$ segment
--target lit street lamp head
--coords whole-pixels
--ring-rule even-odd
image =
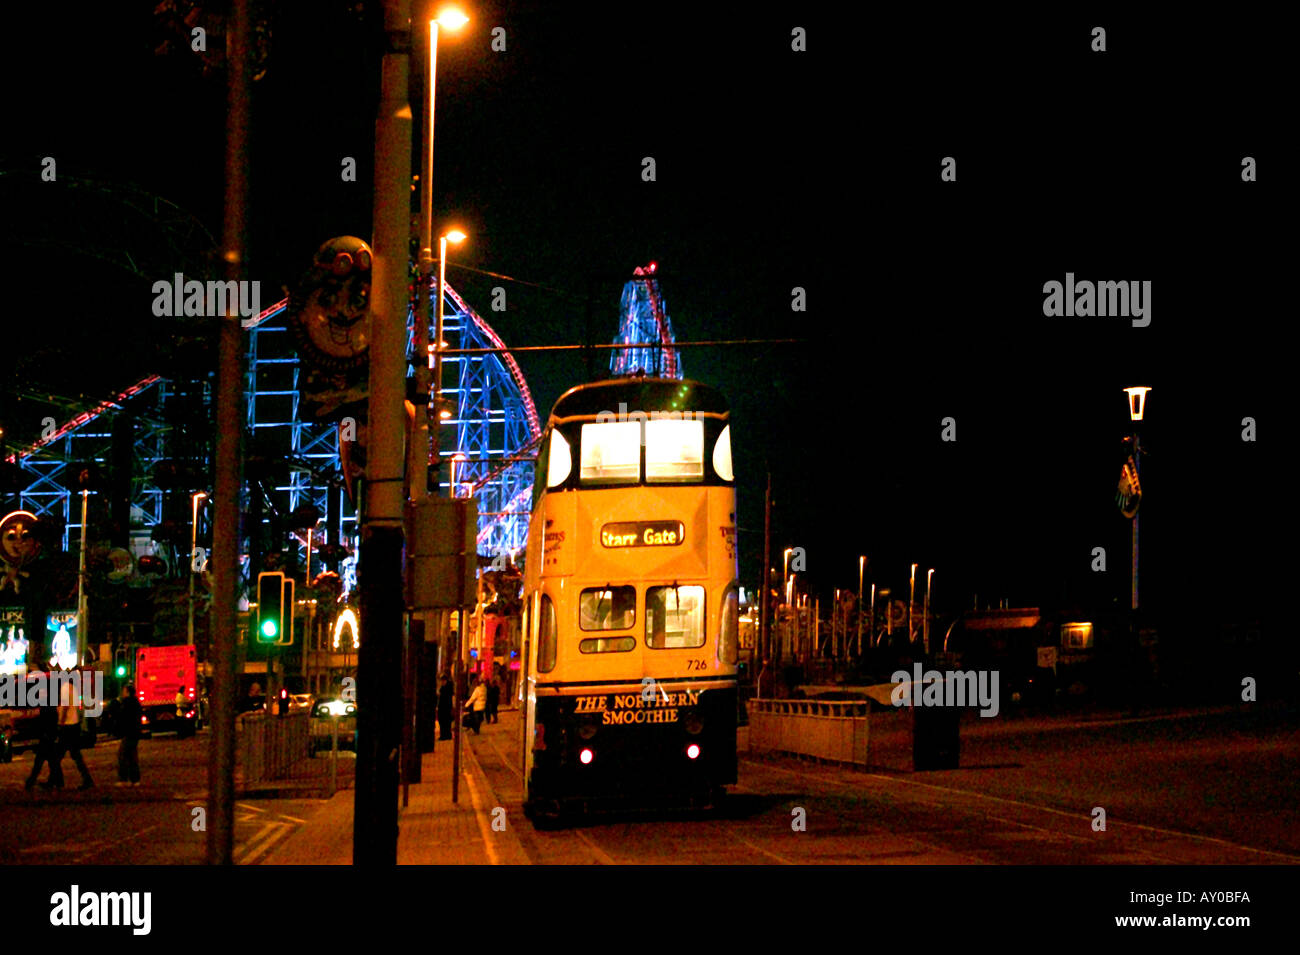
[[[1152,389],[1147,386],[1136,386],[1123,389],[1128,396],[1129,402],[1130,417],[1132,421],[1141,421],[1144,415],[1146,394]]]
[[[435,22],[445,29],[451,30],[455,30],[467,23],[469,18],[462,12],[458,9],[453,7],[449,7],[442,10],[438,15]]]

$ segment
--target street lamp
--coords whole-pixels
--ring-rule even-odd
[[[414,338],[422,349],[429,340],[429,290],[432,272],[432,194],[437,45],[440,26],[454,32],[469,20],[462,12],[454,8],[446,8],[429,21],[429,69],[425,92],[422,155],[419,276]],[[415,425],[419,434],[407,459],[415,468],[409,476],[412,499],[418,501],[427,498],[429,462],[438,463],[438,433],[436,425],[430,435],[428,408],[430,376],[427,360],[416,364],[416,398],[425,405]],[[442,285],[440,280],[438,288],[439,308],[437,341],[441,347]],[[440,354],[435,359],[440,374]],[[435,379],[440,387],[440,378]]]
[[[1140,476],[1140,438],[1136,424],[1143,420],[1147,395],[1152,389],[1147,386],[1131,386],[1123,389],[1128,397],[1130,419],[1133,424],[1131,439],[1131,452],[1122,473],[1120,483],[1120,510],[1132,519],[1131,580],[1131,610],[1133,614],[1133,625],[1136,630],[1136,614],[1139,604],[1139,528],[1138,507],[1141,499]]]
[[[863,585],[863,580],[866,558],[865,556],[860,556],[859,561],[859,583],[857,609],[856,647],[855,651],[856,655],[861,656],[861,636]]]
[[[465,462],[469,459],[463,452],[457,452],[451,456],[450,463],[451,470],[449,488],[450,496],[455,497],[459,496],[456,492],[457,485],[456,472],[456,466],[458,462]]]
[[[195,552],[197,548],[197,517],[199,501],[207,497],[207,493],[202,491],[191,494],[192,506],[192,526],[190,560],[187,636],[187,645],[194,646],[194,580],[195,576],[194,561]]]
[[[433,393],[440,420],[444,417],[441,401],[442,379],[442,353],[445,347],[443,339],[444,321],[444,304],[445,270],[447,251],[447,243],[459,244],[465,240],[466,234],[457,229],[453,229],[439,238],[439,273],[437,291],[437,312],[435,338],[438,343],[434,358],[434,376]],[[436,467],[441,467],[438,459],[439,447],[438,433],[435,429],[433,436],[433,461]],[[454,497],[454,478],[449,489],[449,495]]]
[[[928,655],[930,649],[929,636],[930,603],[931,579],[935,569],[931,568],[927,570],[926,587],[926,591],[924,601],[923,624],[923,636],[925,651]]]
[[[918,563],[911,563],[911,572],[909,594],[908,617],[908,625],[907,640],[910,646],[913,633],[913,618],[914,596],[915,574]]]
[[[875,611],[874,611],[876,592],[876,584],[873,582],[871,590],[871,597],[869,614],[868,645],[873,647],[875,643],[873,636],[874,631]]]

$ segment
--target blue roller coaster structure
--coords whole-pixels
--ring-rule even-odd
[[[624,285],[620,307],[620,327],[614,345],[640,346],[613,350],[611,357],[610,370],[612,377],[639,374],[655,377],[683,379],[683,371],[678,349],[674,348],[675,339],[671,322],[662,298],[656,274],[657,263],[634,269],[634,278]]]
[[[189,528],[191,495],[204,487],[180,487],[157,480],[157,466],[174,459],[186,427],[168,407],[179,394],[189,399],[189,408],[209,413],[212,399],[210,382],[177,382],[155,375],[141,380],[7,457],[25,473],[27,486],[16,495],[15,505],[61,524],[64,550],[76,549],[82,527],[75,472],[89,462],[108,472],[113,464],[115,420],[126,414],[132,459],[129,485],[131,549],[137,557],[149,554],[162,557],[176,574],[185,564],[183,548],[158,533],[167,521]],[[471,484],[479,505],[478,553],[518,555],[526,540],[535,455],[542,431],[528,386],[512,356],[504,352],[445,357],[443,396],[455,410],[443,423],[442,457],[465,456],[456,474],[460,492]],[[255,513],[284,518],[308,504],[326,519],[326,541],[355,552],[356,513],[339,495],[338,427],[305,419],[299,408],[299,360],[286,326],[286,299],[245,321],[248,360],[244,393],[250,444],[259,458],[288,462],[268,472],[270,479],[246,478],[245,505],[261,494]],[[501,338],[449,284],[445,288],[444,340],[448,349],[505,349]],[[408,361],[415,361],[413,312],[408,315]],[[356,567],[350,555],[340,567],[346,587]],[[305,557],[306,531],[293,531],[301,559]],[[196,537],[203,542],[211,532],[201,518]],[[243,548],[245,571],[249,570],[247,536]]]

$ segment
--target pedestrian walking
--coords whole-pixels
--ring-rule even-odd
[[[81,784],[79,788],[83,790],[92,788],[94,784],[81,752],[80,727],[82,716],[82,700],[80,690],[77,685],[78,677],[77,671],[70,671],[71,678],[61,682],[58,712],[58,752],[53,765],[58,768],[59,777],[62,776],[61,762],[65,753],[70,755],[81,776]],[[51,769],[52,778],[55,770]]]
[[[479,735],[481,726],[486,712],[487,704],[487,689],[484,681],[481,677],[476,681],[473,691],[465,704],[466,712],[463,725],[473,730],[475,735]]]
[[[437,717],[439,726],[439,740],[452,740],[452,726],[454,703],[454,689],[450,674],[444,673],[438,695]]]
[[[487,686],[486,697],[486,709],[487,721],[491,723],[499,723],[498,710],[501,692],[500,684],[495,675]]]
[[[58,719],[58,709],[53,706],[41,706],[38,710],[38,743],[33,768],[25,783],[25,788],[31,790],[37,783],[41,770],[47,763],[50,767],[47,780],[40,784],[43,789],[63,788],[64,780],[59,758]]]
[[[118,752],[118,773],[119,785],[131,785],[140,783],[140,772],[138,758],[138,744],[141,730],[142,708],[135,694],[133,685],[129,684],[124,687],[118,709],[120,742]]]

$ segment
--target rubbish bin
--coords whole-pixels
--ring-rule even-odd
[[[915,771],[920,771],[959,768],[960,740],[959,724],[961,708],[954,706],[913,706],[913,762]]]

